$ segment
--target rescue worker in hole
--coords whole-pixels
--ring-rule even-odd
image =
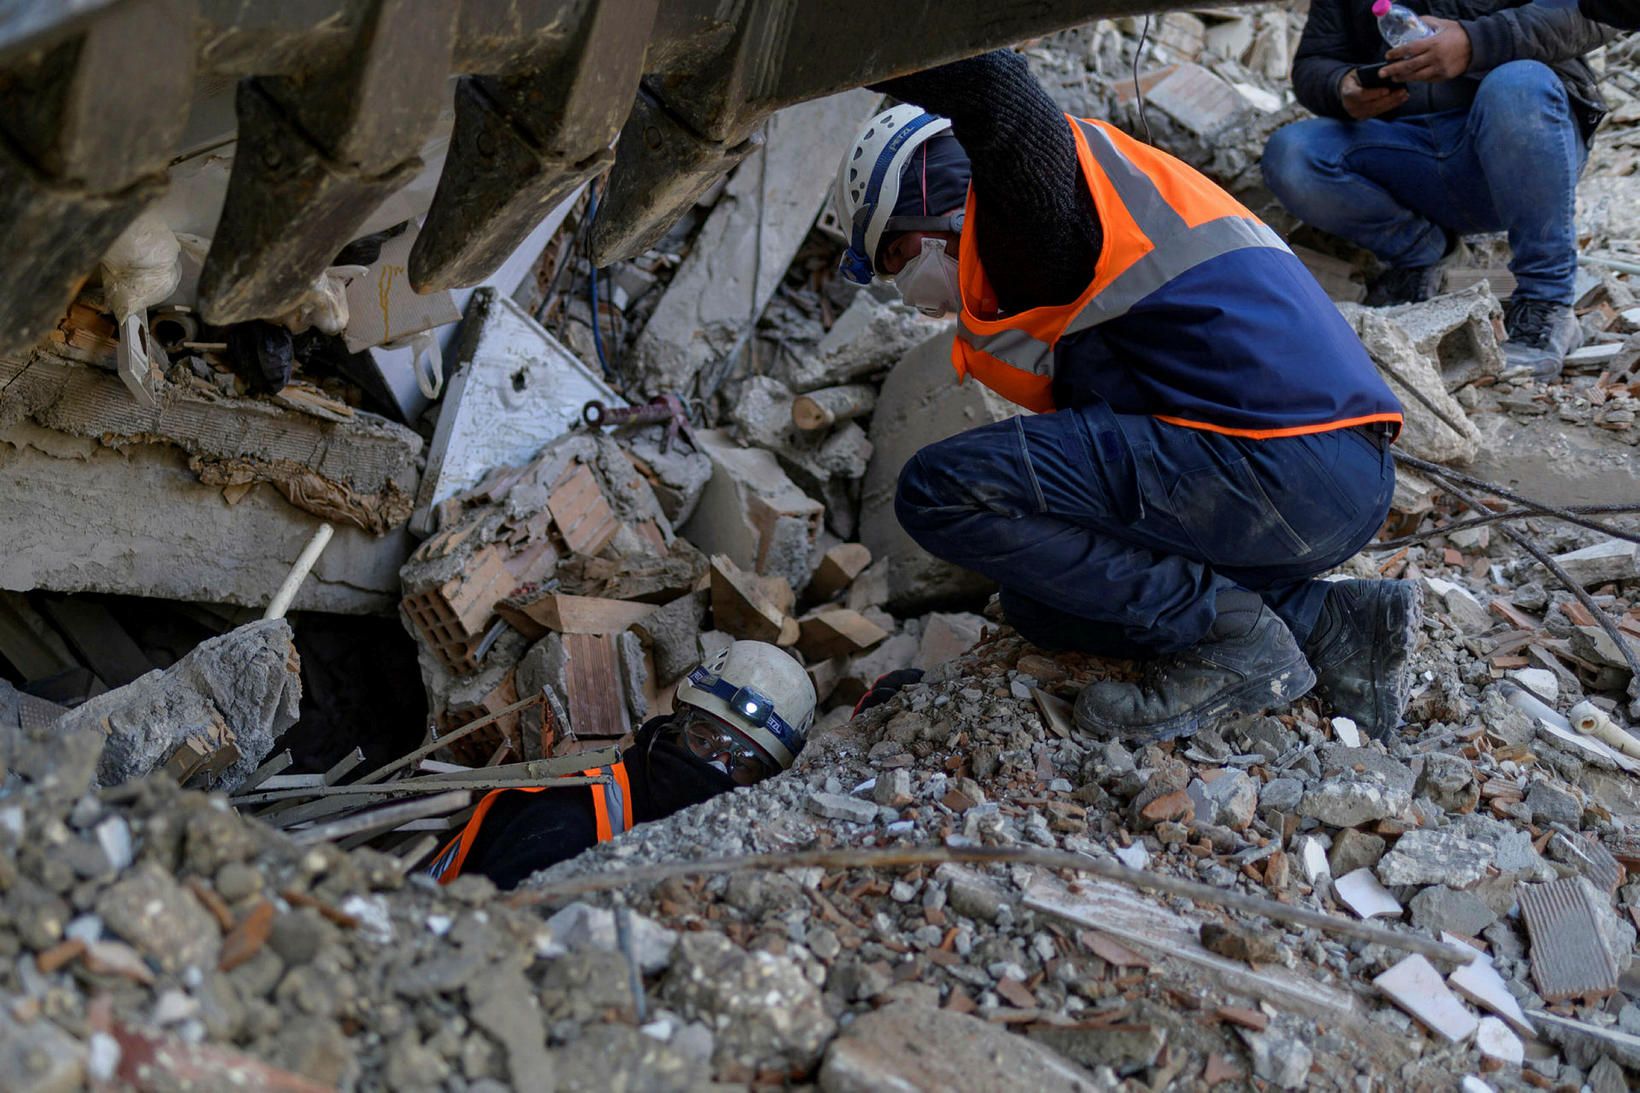
[[[1196,170],[1102,122],[1062,114],[1012,51],[999,51],[889,81],[875,88],[906,102],[868,120],[840,166],[835,202],[851,241],[842,272],[857,283],[891,279],[906,301],[929,314],[957,313],[952,359],[960,380],[977,380],[1032,412],[929,444],[902,468],[895,503],[900,524],[928,552],[996,580],[1007,620],[1042,648],[1150,659],[1139,683],[1102,681],[1084,690],[1074,708],[1081,729],[1136,744],[1185,736],[1223,716],[1254,714],[1317,689],[1335,710],[1381,736],[1397,726],[1409,691],[1408,659],[1422,612],[1411,582],[1313,579],[1357,553],[1383,523],[1395,482],[1389,445],[1401,426],[1401,409],[1339,311],[1275,233]]]
[[[756,783],[789,767],[805,744],[817,704],[814,689],[803,667],[786,652],[766,643],[739,640],[710,661],[694,669],[678,687],[675,713],[648,720],[616,763],[582,772],[603,781],[584,786],[497,789],[483,797],[463,831],[442,848],[427,871],[442,884],[468,872],[486,876],[502,889],[510,889],[535,872],[573,857],[639,823],[660,819],[735,788]]]

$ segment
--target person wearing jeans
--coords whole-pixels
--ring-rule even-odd
[[[901,470],[895,501],[899,523],[928,552],[996,580],[1007,620],[1039,647],[1144,659],[1139,680],[1097,682],[1078,695],[1074,715],[1082,731],[1134,745],[1187,735],[1209,724],[1282,705],[1314,688],[1336,711],[1380,736],[1396,728],[1407,696],[1421,594],[1409,581],[1316,579],[1368,543],[1385,517],[1395,482],[1390,449],[1402,412],[1348,324],[1281,239],[1228,194],[1184,163],[1101,121],[1061,113],[1015,53],[1001,51],[888,81],[878,88],[904,101],[867,119],[839,166],[835,204],[851,240],[841,270],[852,281],[890,280],[907,302],[930,314],[958,314],[951,359],[957,373],[1036,413],[969,430],[921,449]]]
[[[1355,0],[1315,0],[1294,62],[1293,79],[1299,101],[1321,117],[1292,123],[1270,137],[1261,163],[1266,184],[1293,216],[1371,251],[1385,269],[1369,288],[1368,305],[1381,306],[1427,300],[1439,286],[1440,264],[1464,234],[1506,231],[1517,285],[1506,310],[1506,356],[1511,370],[1551,379],[1582,338],[1572,307],[1576,266],[1575,187],[1604,107],[1581,53],[1602,43],[1606,33],[1568,4],[1441,0],[1408,3],[1437,34],[1392,50],[1387,49],[1367,5]],[[1365,87],[1359,69],[1386,59],[1381,76],[1396,86]]]

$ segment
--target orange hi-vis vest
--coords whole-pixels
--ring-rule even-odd
[[[970,187],[958,267],[962,308],[951,359],[960,379],[972,376],[1010,401],[1036,412],[1055,411],[1068,391],[1072,404],[1089,397],[1103,399],[1119,412],[1151,415],[1170,423],[1255,438],[1316,432],[1379,421],[1399,423],[1401,410],[1346,321],[1278,235],[1224,190],[1182,162],[1099,121],[1068,118],[1102,231],[1102,245],[1092,281],[1074,301],[999,316],[995,294],[980,261],[975,229],[981,211]]]
[[[631,789],[624,763],[616,763],[581,771],[582,776],[599,780],[589,785],[594,809],[597,841],[605,842],[630,829],[633,824]],[[458,877],[489,810],[500,795],[511,792],[536,793],[548,790],[570,791],[575,787],[509,787],[492,790],[483,797],[460,834],[445,845],[426,872],[441,884],[448,884]]]

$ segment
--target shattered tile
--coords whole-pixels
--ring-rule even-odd
[[[1362,867],[1334,881],[1334,891],[1338,898],[1361,918],[1366,919],[1382,915],[1398,917],[1403,913],[1403,908],[1390,892],[1381,884],[1370,868]]]
[[[1373,980],[1374,985],[1399,1006],[1432,1031],[1454,1043],[1464,1041],[1477,1030],[1478,1019],[1446,986],[1437,970],[1421,954],[1407,957]]]

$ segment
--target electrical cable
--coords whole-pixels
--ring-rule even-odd
[[[595,347],[600,366],[606,378],[614,381],[616,377],[607,357],[603,341],[599,316],[598,288],[599,272],[592,259],[591,250],[591,230],[586,233],[585,247],[589,270],[589,298]],[[589,202],[587,221],[589,225],[595,221],[598,209],[597,184],[595,179],[588,182]]]
[[[1148,118],[1147,107],[1144,92],[1140,83],[1139,72],[1140,60],[1150,29],[1151,15],[1147,13],[1144,17],[1140,36],[1135,50],[1133,62],[1133,79],[1140,121],[1144,127],[1146,143],[1155,144]]]

